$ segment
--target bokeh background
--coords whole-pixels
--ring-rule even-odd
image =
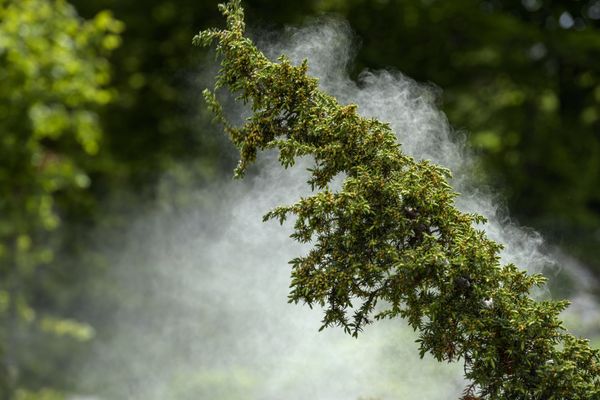
[[[145,260],[115,257],[131,245],[132,226],[158,208],[171,222],[198,209],[207,215],[223,206],[215,193],[230,179],[237,155],[205,109],[199,92],[214,69],[214,54],[191,46],[191,37],[201,29],[224,24],[214,1],[190,0],[0,0],[0,399],[60,399],[83,395],[127,398],[100,379],[82,378],[80,372],[115,333],[115,309],[142,315],[152,304],[150,298],[117,283],[122,275],[143,276]],[[354,61],[348,67],[353,78],[366,68],[397,70],[430,87],[454,130],[455,141],[465,141],[476,156],[476,182],[496,197],[514,223],[541,232],[546,246],[580,268],[590,282],[600,277],[600,1],[500,0],[322,0],[302,1],[248,0],[244,2],[251,31],[266,36],[328,16],[348,21],[356,41]],[[552,291],[556,297],[572,297],[579,287],[567,275],[553,271]],[[199,398],[185,391],[188,369],[161,398]],[[228,377],[203,370],[213,386],[227,386]],[[599,321],[588,323],[585,333],[598,345]],[[218,399],[248,398],[241,392],[216,392]],[[148,289],[158,292],[167,288],[159,286]]]

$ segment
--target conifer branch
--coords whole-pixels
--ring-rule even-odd
[[[214,92],[205,91],[206,100],[241,153],[235,175],[241,178],[260,150],[279,149],[279,161],[283,167],[292,166],[298,157],[309,155],[315,160],[308,183],[316,193],[293,204],[278,207],[265,215],[265,219],[285,220],[290,215],[295,217],[293,239],[315,244],[307,254],[292,261],[290,302],[321,306],[324,311],[322,327],[339,326],[355,337],[370,321],[401,316],[417,331],[420,355],[430,354],[440,361],[464,361],[465,376],[471,383],[465,390],[462,399],[551,399],[588,400],[600,398],[600,355],[586,340],[577,338],[565,331],[558,316],[569,304],[564,301],[536,301],[528,295],[533,287],[544,285],[545,279],[540,275],[529,275],[511,264],[501,266],[499,255],[501,245],[489,239],[476,225],[486,222],[482,216],[459,212],[454,205],[455,194],[448,182],[450,171],[427,161],[416,161],[403,153],[389,124],[359,116],[356,105],[342,105],[333,97],[320,90],[316,79],[307,75],[307,61],[296,67],[284,56],[272,63],[244,35],[244,16],[239,0],[235,0],[219,7],[227,19],[227,28],[201,31],[193,40],[194,45],[207,46],[214,42],[222,61],[215,89],[226,87],[252,108],[252,114],[241,127],[234,127],[226,122]],[[344,177],[342,190],[332,191],[328,185],[339,175]]]

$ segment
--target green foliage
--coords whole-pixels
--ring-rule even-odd
[[[206,132],[212,132],[209,113],[197,113],[196,73],[204,61],[202,52],[189,52],[189,37],[196,27],[215,24],[220,16],[216,9],[217,0],[206,1],[188,0],[146,0],[141,8],[136,0],[70,0],[81,14],[90,16],[107,7],[128,27],[122,35],[123,42],[111,58],[114,78],[111,84],[119,91],[119,98],[101,113],[111,164],[101,170],[104,180],[96,183],[102,186],[100,190],[113,192],[125,182],[144,194],[145,199],[155,196],[152,183],[183,161],[187,170],[196,172],[196,182],[206,182],[222,176],[235,160],[235,155],[226,152],[225,139]],[[270,22],[281,20],[285,16],[306,14],[309,4],[304,2],[283,2],[275,0],[257,0],[254,9],[268,10]]]
[[[269,61],[244,34],[244,16],[238,0],[219,7],[227,19],[227,28],[206,30],[194,37],[193,44],[206,46],[216,41],[217,51],[223,58],[215,88],[226,87],[252,108],[253,113],[242,127],[233,127],[225,120],[215,94],[205,90],[206,100],[241,153],[235,176],[241,177],[261,149],[278,149],[281,166],[291,167],[298,157],[310,156],[315,160],[308,183],[315,193],[291,205],[278,207],[265,215],[265,219],[276,219],[282,222],[290,215],[295,216],[293,239],[313,246],[307,255],[292,260],[291,302],[321,306],[324,310],[323,327],[338,326],[355,336],[374,319],[404,317],[417,332],[421,356],[430,353],[440,361],[464,361],[466,379],[471,381],[464,394],[464,399],[592,399],[600,396],[600,354],[585,340],[575,338],[564,330],[558,316],[567,306],[566,302],[535,301],[529,295],[531,288],[545,284],[540,275],[529,275],[512,265],[500,266],[498,252],[502,246],[490,240],[475,226],[485,222],[481,216],[461,213],[454,206],[455,194],[447,182],[449,171],[426,161],[418,162],[403,154],[389,126],[376,120],[359,117],[355,105],[340,105],[334,98],[319,90],[317,80],[306,75],[307,62],[295,67],[283,56],[276,62]],[[340,191],[331,190],[332,180],[339,176],[344,178]]]
[[[80,161],[98,154],[102,134],[96,110],[110,101],[113,95],[106,85],[109,79],[109,65],[105,56],[119,44],[119,33],[123,26],[108,13],[100,13],[92,20],[82,21],[71,6],[63,0],[1,0],[0,5],[0,170],[0,186],[4,190],[0,203],[0,320],[2,367],[0,382],[0,393],[3,398],[12,398],[23,369],[37,368],[22,359],[18,351],[25,331],[88,340],[93,332],[86,324],[45,313],[33,303],[43,297],[44,269],[54,259],[61,219],[56,202],[57,197],[83,190],[89,186],[90,179]],[[57,398],[48,391],[43,398]],[[17,398],[33,398],[25,395],[23,390]]]
[[[543,0],[519,1],[474,0],[434,1],[410,0],[322,0],[315,6],[316,10],[341,14],[361,39],[362,47],[357,53],[355,72],[366,68],[396,68],[419,81],[431,82],[443,88],[443,108],[453,126],[465,130],[474,148],[482,155],[479,159],[486,172],[486,179],[506,196],[512,215],[528,226],[532,226],[595,269],[600,272],[600,248],[597,232],[600,222],[600,136],[600,63],[596,62],[600,57],[600,19],[597,14],[597,0],[562,2]],[[567,15],[572,18],[573,26],[559,24],[560,18]]]

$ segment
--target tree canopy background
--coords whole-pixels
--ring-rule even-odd
[[[131,212],[167,203],[178,209],[192,208],[198,199],[156,184],[168,172],[172,187],[207,184],[229,178],[236,155],[204,109],[195,79],[210,56],[190,46],[191,38],[200,28],[221,24],[215,1],[149,0],[145,2],[100,0],[1,0],[0,5],[0,127],[0,186],[2,190],[0,232],[0,328],[2,367],[0,382],[5,397],[56,396],[79,389],[71,374],[94,339],[110,333],[110,312],[124,300],[103,274],[108,267],[102,247],[90,239],[92,232],[103,231],[118,245]],[[541,231],[549,241],[581,260],[597,277],[600,273],[600,65],[600,0],[561,2],[529,0],[510,2],[466,0],[447,2],[431,0],[371,0],[286,2],[255,0],[245,2],[248,22],[257,29],[277,30],[328,13],[346,18],[360,41],[355,64],[350,66],[353,76],[365,68],[390,68],[440,88],[439,101],[458,137],[464,135],[479,155],[482,185],[490,186],[504,198],[510,215],[522,224]]]

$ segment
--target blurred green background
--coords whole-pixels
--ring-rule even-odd
[[[198,77],[204,73],[202,65],[214,56],[191,46],[191,38],[198,30],[223,24],[215,1],[185,0],[0,0],[0,399],[59,399],[82,390],[72,375],[96,338],[108,334],[111,311],[125,298],[107,280],[106,244],[100,245],[93,239],[99,232],[118,248],[131,216],[159,206],[173,207],[183,213],[204,201],[173,188],[208,185],[230,177],[237,155],[203,108]],[[498,0],[318,0],[303,1],[249,0],[244,2],[250,26],[273,31],[326,13],[346,18],[362,43],[351,71],[355,77],[362,69],[394,68],[421,82],[441,87],[440,106],[446,113],[451,125],[467,138],[478,157],[480,182],[499,193],[515,221],[542,232],[546,239],[583,263],[596,277],[600,277],[600,0],[551,1],[547,0],[502,1]]]

